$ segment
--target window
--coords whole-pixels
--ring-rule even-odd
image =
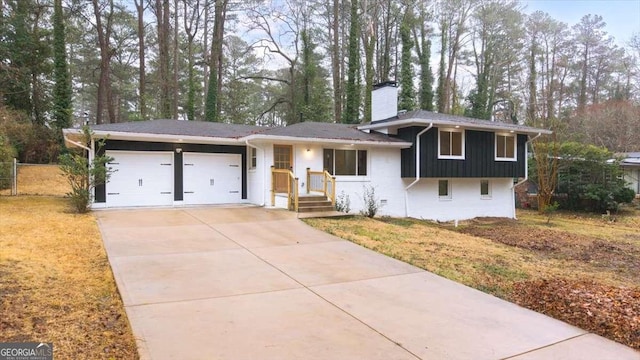
[[[257,149],[252,147],[250,147],[250,158],[249,169],[255,169],[257,165]]]
[[[492,198],[491,197],[491,189],[489,180],[481,180],[480,183],[480,192],[481,198],[486,199]]]
[[[496,134],[496,153],[496,160],[505,160],[516,161],[516,139],[515,135],[500,134]]]
[[[367,176],[367,150],[352,150],[330,149],[324,149],[323,154],[323,161],[324,169],[333,175],[340,176],[338,175],[355,176]]]
[[[274,167],[277,169],[291,169],[292,165],[292,145],[274,145]]]
[[[438,183],[438,195],[440,199],[451,199],[451,192],[450,185],[448,180],[439,180]]]
[[[462,130],[439,130],[439,158],[448,159],[464,159],[464,134]]]

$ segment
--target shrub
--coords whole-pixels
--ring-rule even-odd
[[[36,163],[40,164],[51,163],[56,161],[60,151],[60,133],[43,125],[33,124],[26,114],[22,112],[8,109],[4,107],[0,107],[0,134],[5,136],[10,145],[15,149],[15,155],[21,163]]]
[[[605,148],[573,142],[566,142],[561,144],[558,153],[558,183],[554,193],[560,203],[560,207],[565,209],[598,212],[617,211],[622,203],[627,203],[633,200],[632,190],[626,188],[618,162],[613,154]],[[534,170],[530,175],[535,178],[536,174]],[[532,163],[533,168],[538,164]]]
[[[336,211],[347,213],[349,213],[351,209],[350,206],[350,200],[349,195],[345,194],[344,191],[341,191],[340,195],[337,196],[335,206]]]
[[[375,192],[375,188],[372,186],[363,186],[363,203],[364,207],[361,211],[361,214],[370,218],[374,218],[382,205],[376,197]]]
[[[66,153],[60,156],[59,160],[61,169],[72,189],[67,195],[70,199],[73,207],[78,213],[84,213],[88,211],[93,198],[93,191],[96,185],[107,183],[113,170],[106,167],[107,163],[114,159],[105,155],[95,156],[93,160],[89,162],[86,150]],[[84,143],[88,145],[90,142],[92,134],[91,130],[86,126],[83,128],[84,136]],[[104,140],[95,142],[97,149],[97,153],[101,153],[100,150],[104,145]]]

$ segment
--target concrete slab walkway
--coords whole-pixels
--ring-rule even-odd
[[[479,359],[617,359],[640,359],[640,354],[629,348],[561,322],[517,306],[311,228],[290,212],[252,207],[201,207],[177,209],[113,210],[96,212],[112,268],[143,359]]]

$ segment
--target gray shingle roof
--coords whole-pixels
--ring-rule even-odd
[[[500,122],[495,122],[491,121],[461,116],[433,112],[422,110],[416,110],[403,113],[391,118],[374,122],[372,123],[363,124],[363,126],[367,126],[381,124],[387,124],[392,127],[394,122],[413,119],[420,120],[427,122],[431,121],[435,123],[442,124],[459,125],[465,127],[472,127],[491,128],[509,130],[513,130],[517,132],[523,132],[530,133],[539,131],[548,132],[548,130],[539,129],[523,125]]]
[[[196,121],[191,121],[169,120],[164,119],[160,120],[141,121],[121,123],[93,125],[90,127],[95,131],[107,131],[131,133],[171,135],[184,136],[198,136],[224,138],[234,139],[265,131],[268,127],[261,127],[257,126]]]
[[[221,123],[194,121],[164,120],[152,120],[132,122],[95,125],[91,126],[92,130],[103,132],[116,132],[146,134],[209,137],[235,139],[240,139],[255,134],[259,134],[265,137],[274,136],[297,138],[305,138],[373,142],[400,143],[404,141],[378,133],[368,133],[357,129],[357,125],[352,125],[329,123],[307,122],[299,123],[284,127],[267,127]]]
[[[267,130],[262,133],[264,135],[281,136],[299,138],[311,138],[356,141],[379,142],[405,142],[402,140],[390,137],[384,134],[376,133],[368,133],[357,129],[357,125],[315,122],[304,122],[294,124],[289,126],[273,128]]]

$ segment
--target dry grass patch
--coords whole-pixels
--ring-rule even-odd
[[[17,180],[18,192],[19,195],[37,195],[60,196],[64,196],[71,190],[58,165],[19,165],[17,170],[18,174]],[[10,189],[0,190],[0,195],[10,195]]]
[[[91,214],[80,215],[70,213],[66,199],[50,197],[1,197],[0,202],[0,250],[0,341],[39,341],[54,342],[55,357],[63,359],[90,358],[119,359],[134,359],[138,357],[135,342],[109,266],[95,219]]]

